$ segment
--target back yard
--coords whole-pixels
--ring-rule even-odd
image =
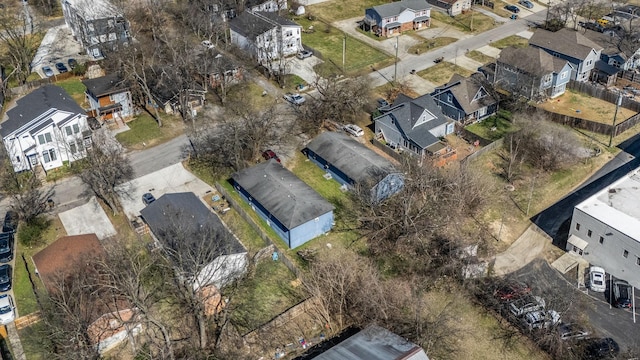
[[[617,105],[583,94],[568,89],[565,93],[559,97],[537,105],[536,106],[550,112],[566,115],[605,124],[612,124],[616,106]],[[635,114],[632,110],[620,107],[617,116],[617,122],[619,123]]]
[[[318,17],[330,22],[347,19],[353,17],[364,16],[365,9],[389,2],[385,0],[335,0],[333,1],[328,1],[318,4],[307,6],[307,12],[311,15]]]

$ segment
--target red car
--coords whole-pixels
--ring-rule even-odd
[[[267,150],[263,152],[262,155],[265,160],[274,159],[279,163],[282,161],[280,159],[274,151],[270,150]]]
[[[514,300],[523,296],[531,292],[531,288],[527,284],[520,282],[510,282],[499,287],[495,290],[494,295],[497,298],[502,301],[509,301]]]

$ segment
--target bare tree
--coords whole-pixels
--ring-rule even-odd
[[[18,183],[19,181],[19,188],[11,194],[11,200],[12,208],[17,211],[21,219],[28,223],[32,221],[47,211],[48,207],[47,200],[53,196],[54,192],[53,188],[42,188],[40,180],[32,173],[30,172],[15,178]]]
[[[36,26],[33,19],[29,19],[27,15],[23,11],[16,15],[4,8],[0,10],[0,41],[4,42],[7,48],[5,59],[13,68],[13,71],[8,74],[8,78],[15,77],[19,84],[24,84],[31,71],[31,62],[37,51],[39,44],[37,40],[39,36],[35,36]]]

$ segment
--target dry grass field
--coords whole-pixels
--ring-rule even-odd
[[[567,89],[566,93],[559,97],[536,106],[548,111],[565,115],[606,124],[612,123],[616,105],[611,103],[579,93]],[[617,116],[617,122],[619,123],[635,114],[632,110],[620,107]]]

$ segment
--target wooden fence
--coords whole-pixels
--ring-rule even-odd
[[[472,160],[481,155],[485,153],[503,145],[503,139],[505,138],[501,138],[488,144],[484,146],[478,150],[473,153],[472,153],[460,161],[463,163],[467,161]]]
[[[36,80],[28,82],[23,85],[10,88],[9,90],[12,95],[17,96],[26,94],[32,90],[48,84],[50,84],[70,78],[76,76],[71,72],[66,72],[66,73],[55,75],[52,77],[41,79]]]
[[[589,83],[581,82],[577,82],[572,80],[568,83],[567,88],[605,101],[616,105],[619,94],[613,92],[609,90],[603,86],[596,86]],[[640,103],[634,100],[624,97],[622,97],[621,107],[629,109],[635,112],[640,112]]]
[[[375,139],[372,139],[371,142],[375,147],[381,150],[396,160],[401,163],[403,163],[403,156],[397,152],[385,145]]]

